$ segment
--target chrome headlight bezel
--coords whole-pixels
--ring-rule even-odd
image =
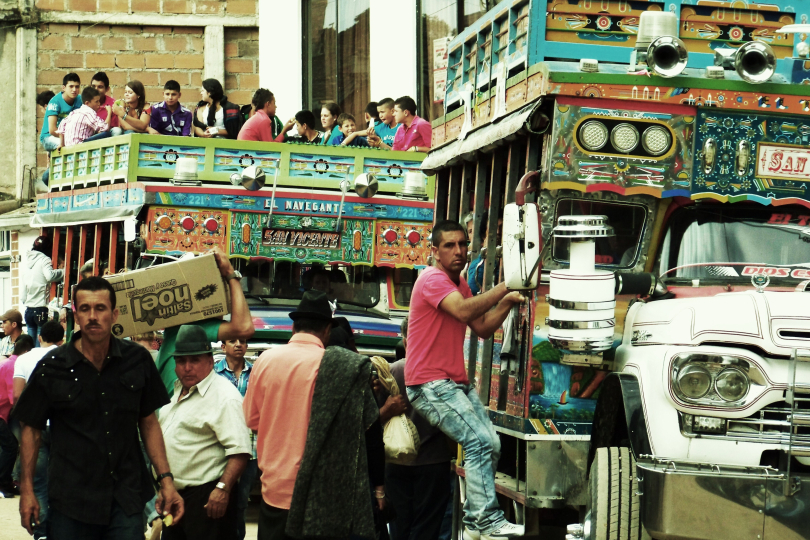
[[[723,409],[742,408],[746,406],[750,400],[752,387],[760,386],[760,382],[765,383],[763,375],[760,371],[749,359],[732,354],[683,352],[671,357],[670,384],[675,400],[685,405],[698,406],[702,408],[718,408]],[[710,379],[710,387],[708,391],[699,397],[689,397],[681,389],[679,382],[685,369],[702,369],[709,373]],[[745,392],[740,398],[731,400],[723,397],[717,388],[717,378],[724,372],[739,374],[745,378],[746,383]]]

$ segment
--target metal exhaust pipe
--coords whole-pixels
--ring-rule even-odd
[[[653,74],[668,78],[680,75],[686,67],[688,62],[688,52],[686,47],[682,40],[674,36],[661,36],[653,41],[647,49],[646,60],[648,68]]]
[[[776,59],[773,49],[765,42],[753,41],[744,44],[737,49],[725,48],[719,48],[715,50],[715,65],[729,69],[733,67],[743,81],[753,84],[766,83],[774,74],[776,67]]]

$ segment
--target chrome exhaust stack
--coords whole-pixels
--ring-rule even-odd
[[[636,69],[636,64],[645,64],[652,74],[668,78],[680,75],[687,66],[688,58],[688,51],[682,40],[677,37],[679,25],[677,16],[670,12],[643,12],[640,18],[636,43],[631,59],[631,71]]]
[[[609,224],[606,216],[595,215],[591,216],[561,216],[553,232],[555,238],[569,240],[570,265],[568,269],[555,270],[550,273],[549,284],[549,295],[545,298],[549,306],[548,327],[548,342],[562,353],[561,363],[575,365],[601,365],[603,353],[613,347],[615,320],[615,277],[613,272],[595,269],[595,240],[614,235],[614,230]]]
[[[753,84],[758,84],[766,82],[773,76],[776,68],[776,58],[773,50],[768,44],[757,41],[747,43],[736,49],[726,47],[715,49],[715,57],[714,64],[725,69],[734,69],[743,81]]]

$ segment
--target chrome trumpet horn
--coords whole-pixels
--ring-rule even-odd
[[[715,49],[715,57],[714,64],[725,69],[733,68],[744,81],[753,84],[767,82],[775,72],[776,66],[776,58],[773,50],[767,43],[756,41],[746,43],[737,49],[729,48],[721,48]]]
[[[673,36],[661,36],[654,40],[649,46],[645,55],[640,55],[639,60],[645,60],[648,68],[653,74],[668,78],[680,75],[686,67],[688,62],[688,51],[683,41],[677,37]]]

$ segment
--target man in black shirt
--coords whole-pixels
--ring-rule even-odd
[[[170,401],[150,354],[139,345],[112,337],[110,330],[118,315],[113,287],[99,276],[81,280],[74,290],[74,313],[81,332],[74,333],[71,341],[48,353],[33,372],[14,412],[22,424],[21,453],[22,466],[20,513],[23,527],[31,534],[32,522],[38,522],[39,504],[33,492],[33,479],[41,433],[49,419],[51,436],[49,478],[49,540],[82,538],[128,540],[143,539],[142,510],[154,494],[151,476],[146,468],[138,439],[139,434],[158,475],[160,490],[156,506],[158,513],[180,519],[183,513],[183,501],[175,489],[167,460],[161,429],[154,411]]]

